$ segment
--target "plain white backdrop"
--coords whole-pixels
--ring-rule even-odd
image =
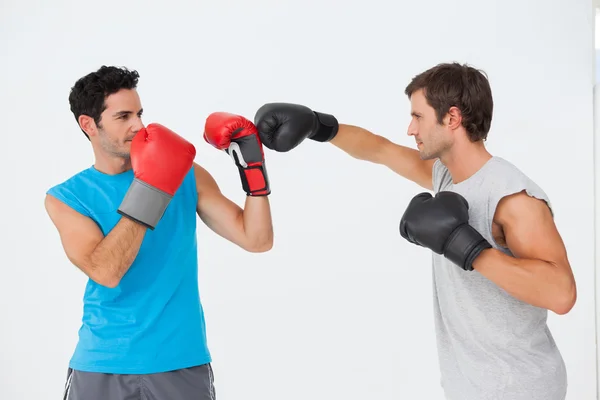
[[[3,0],[0,15],[0,83],[2,216],[0,315],[0,399],[22,400],[55,399],[61,396],[69,360],[77,339],[85,276],[69,263],[42,204],[46,189],[93,164],[91,149],[69,110],[67,95],[74,80],[104,64],[126,66],[141,73],[139,89],[147,123],[160,122],[195,143],[198,162],[211,172],[225,194],[241,205],[245,198],[236,169],[228,156],[202,141],[205,116],[214,111],[230,111],[251,118],[265,101],[295,102],[336,115],[341,122],[360,125],[404,145],[414,145],[405,132],[409,122],[409,103],[402,90],[414,75],[442,61],[467,62],[488,72],[495,99],[495,115],[488,143],[490,150],[516,164],[546,190],[555,206],[557,224],[567,247],[578,284],[578,302],[568,316],[549,315],[549,324],[568,367],[569,400],[596,399],[596,353],[594,273],[594,173],[593,154],[594,14],[591,0],[464,0],[442,1],[230,0],[191,2]],[[274,250],[265,254],[247,254],[199,225],[200,290],[207,318],[209,345],[213,355],[217,393],[220,400],[442,399],[433,327],[430,253],[401,239],[397,224],[409,200],[422,189],[384,168],[352,159],[329,144],[308,142],[287,154],[265,153],[273,191],[271,198],[276,236]]]

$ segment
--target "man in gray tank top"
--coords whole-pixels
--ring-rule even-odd
[[[550,201],[544,191],[510,162],[490,154],[484,146],[492,121],[493,101],[490,85],[484,73],[470,66],[452,63],[438,65],[414,77],[405,91],[411,102],[411,121],[407,132],[417,143],[417,150],[396,144],[383,137],[356,126],[340,124],[333,115],[313,111],[305,106],[286,103],[267,103],[256,112],[255,121],[264,145],[273,150],[283,152],[291,150],[307,138],[319,142],[329,142],[355,158],[383,165],[430,191],[416,195],[409,204],[400,222],[400,233],[408,242],[431,249],[433,253],[433,285],[435,322],[442,386],[448,400],[564,400],[567,392],[567,375],[564,362],[547,325],[548,309],[557,314],[568,313],[576,301],[576,286],[563,242],[554,223]]]

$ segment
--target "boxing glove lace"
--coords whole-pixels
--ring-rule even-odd
[[[297,146],[306,138],[321,142],[327,142],[334,138],[337,133],[339,126],[337,119],[332,115],[313,111],[308,107],[296,104],[286,103],[268,103],[259,108],[254,117],[254,121],[263,144],[270,149],[279,152],[288,152]]]
[[[469,225],[468,202],[458,193],[447,191],[442,191],[433,196],[426,192],[416,195],[410,202],[401,219],[399,228],[401,236],[411,243],[428,248],[436,253],[444,256],[464,270],[469,271],[473,270],[473,262],[482,251],[492,247],[488,241],[474,228]]]

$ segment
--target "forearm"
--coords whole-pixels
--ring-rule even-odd
[[[351,156],[358,159],[372,162],[379,163],[381,158],[381,153],[385,146],[387,139],[381,136],[375,134],[363,128],[351,125],[340,124],[337,135],[331,141],[331,143]]]
[[[243,226],[245,241],[245,248],[250,251],[259,252],[267,251],[272,247],[273,241],[273,230],[271,210],[268,196],[247,196],[244,208],[241,217]]]
[[[495,249],[489,249],[482,252],[472,265],[474,269],[503,289],[512,296],[531,305],[551,310],[558,314],[563,314],[569,311],[576,293],[575,285],[572,279],[566,275],[555,265],[542,260],[517,258],[509,256]]]
[[[363,160],[385,166],[401,176],[418,184],[430,190],[432,189],[432,167],[435,160],[422,160],[418,151],[402,145],[396,144],[384,137],[372,133],[362,128],[349,125],[340,125],[338,133],[331,141],[331,143],[356,159]]]
[[[131,220],[123,216],[111,231],[96,247],[89,257],[89,265],[90,275],[98,282],[109,287],[115,287],[120,281],[136,258],[147,229],[146,227]]]

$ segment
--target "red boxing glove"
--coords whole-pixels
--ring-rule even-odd
[[[196,151],[193,145],[164,126],[157,124],[151,124],[138,132],[132,141],[130,155],[134,178],[119,208],[118,213],[146,226],[153,230],[166,210],[168,205],[193,165]]]
[[[243,188],[248,196],[263,196],[271,194],[269,180],[266,170],[263,150],[256,126],[249,120],[241,116],[223,112],[216,112],[209,115],[205,123],[204,138],[207,142],[219,150],[223,150],[231,156],[238,168]]]

